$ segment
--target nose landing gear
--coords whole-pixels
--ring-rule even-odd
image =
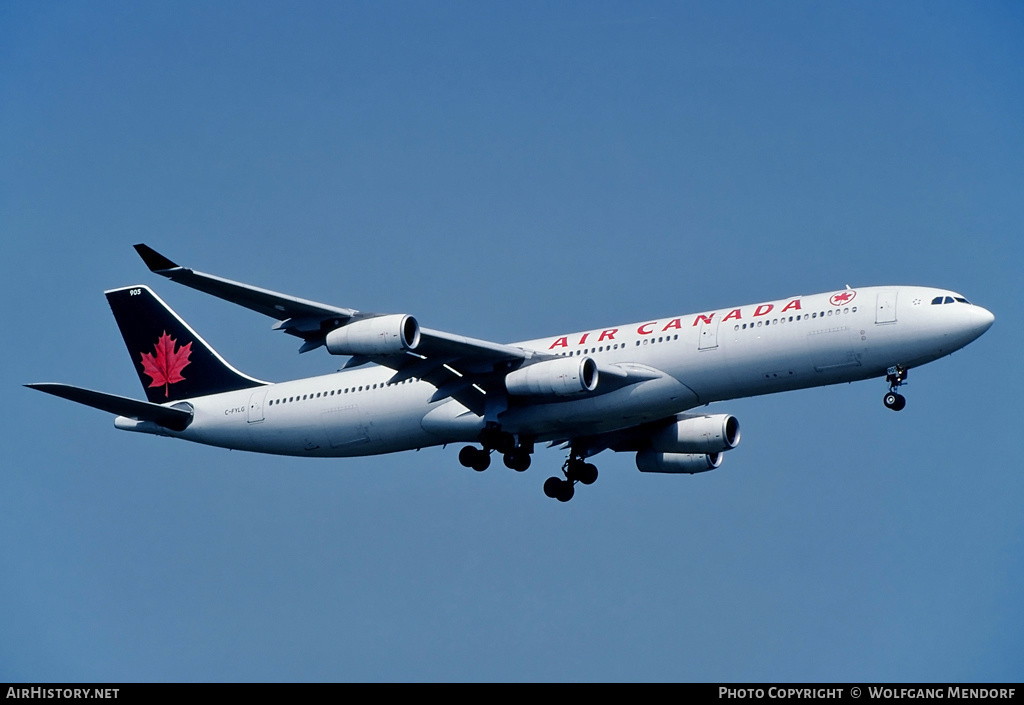
[[[895,411],[901,411],[906,405],[906,401],[905,397],[896,391],[901,386],[908,375],[908,370],[898,365],[888,368],[886,379],[890,384],[890,390],[884,397],[883,402],[886,407]]]

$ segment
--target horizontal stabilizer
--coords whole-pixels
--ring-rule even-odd
[[[58,383],[34,383],[25,386],[107,412],[143,421],[149,421],[174,431],[182,431],[191,423],[193,415],[191,411],[161,405]]]

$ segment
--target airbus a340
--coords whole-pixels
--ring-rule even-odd
[[[482,472],[496,451],[513,471],[528,469],[536,443],[560,445],[569,451],[560,474],[544,482],[544,494],[564,502],[572,498],[576,483],[593,484],[599,472],[587,459],[604,450],[633,453],[640,472],[693,474],[719,468],[724,453],[738,445],[741,433],[736,417],[693,410],[713,402],[798,389],[884,377],[888,385],[884,406],[899,412],[907,404],[899,389],[910,369],[946,356],[978,338],[993,324],[994,315],[954,292],[926,287],[894,286],[847,289],[506,344],[474,339],[421,327],[411,314],[378,315],[309,301],[183,268],[141,243],[135,247],[152,272],[277,319],[274,328],[302,339],[300,353],[322,347],[330,354],[349,357],[337,373],[279,383],[262,382],[233,368],[146,286],[136,285],[105,292],[147,396],[147,402],[62,384],[44,383],[26,386],[116,414],[116,428],[173,437],[220,447],[294,456],[337,457],[372,455],[461,442],[460,464]]]

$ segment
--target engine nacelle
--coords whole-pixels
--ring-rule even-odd
[[[636,466],[642,472],[676,474],[692,474],[710,471],[719,467],[723,459],[723,453],[686,454],[682,453],[664,453],[653,450],[646,450],[636,453]]]
[[[509,394],[527,396],[569,396],[596,390],[599,376],[596,363],[592,358],[585,356],[580,358],[572,357],[559,358],[536,363],[508,373],[505,378],[505,385]]]
[[[397,354],[417,348],[420,338],[420,329],[417,320],[410,315],[393,314],[373,318],[354,321],[340,328],[330,331],[325,338],[325,345],[330,353],[336,355],[362,355],[373,356]]]
[[[651,446],[654,450],[671,454],[709,454],[720,453],[736,447],[740,439],[740,429],[738,420],[728,413],[717,415],[683,416],[676,423],[652,435]]]

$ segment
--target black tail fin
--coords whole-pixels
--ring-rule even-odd
[[[108,301],[149,401],[155,404],[258,386],[266,383],[244,375],[232,367],[146,286],[138,285],[105,292]]]

